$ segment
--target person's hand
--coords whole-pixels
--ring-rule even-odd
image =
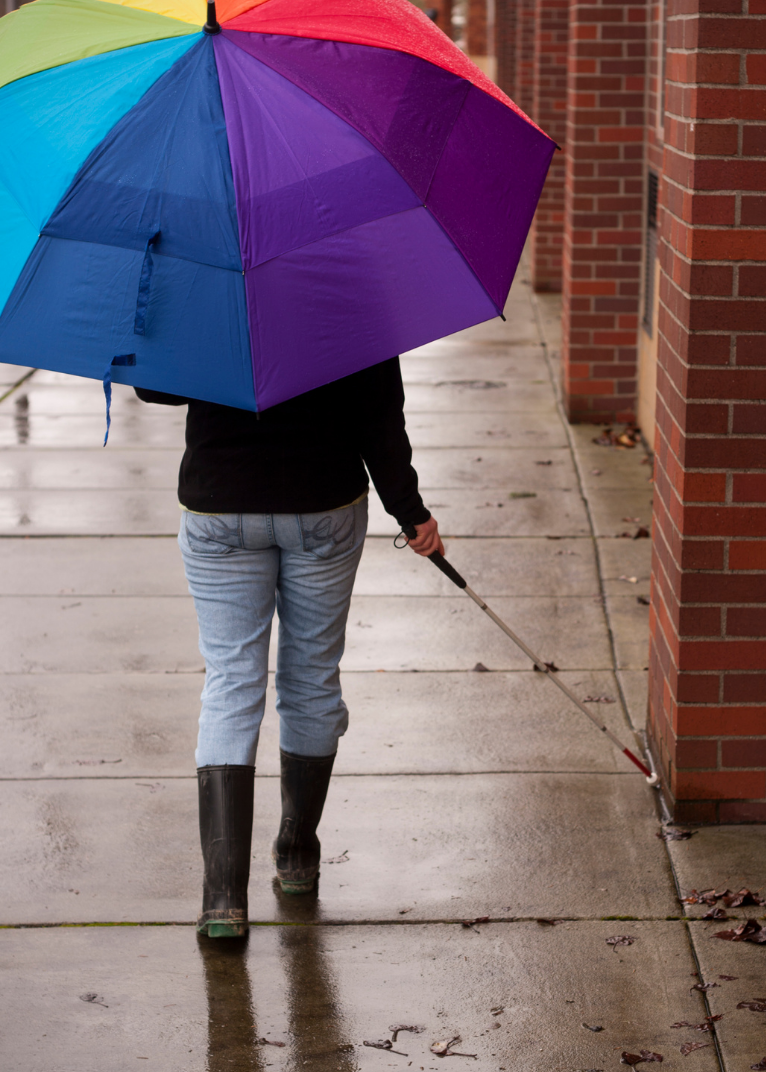
[[[409,540],[408,546],[419,555],[426,556],[437,550],[444,555],[444,547],[438,531],[438,524],[432,516],[427,522],[414,526],[418,537]]]

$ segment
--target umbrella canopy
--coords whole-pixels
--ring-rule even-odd
[[[502,312],[555,145],[410,0],[224,0],[208,14],[200,0],[37,0],[0,19],[0,361],[113,380],[252,410],[269,406]]]

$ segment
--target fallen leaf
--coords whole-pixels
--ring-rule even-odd
[[[326,864],[339,864],[349,862],[348,851],[350,850],[344,850],[341,854],[335,857],[324,859],[322,862]]]
[[[604,695],[595,697],[590,695],[585,697],[582,702],[587,703],[602,703],[611,704],[617,702],[614,698]]]
[[[638,939],[634,936],[626,935],[619,935],[617,936],[613,936],[605,939],[606,943],[614,948],[618,946],[630,946]]]
[[[726,892],[722,897],[722,901],[726,907],[731,908],[752,905],[757,905],[761,906],[766,904],[766,899],[760,897],[755,893],[746,888],[743,888],[735,893]]]
[[[584,1028],[592,1032],[596,1033],[600,1032],[604,1030],[603,1026],[599,1025],[592,1026],[584,1022],[580,1025]]]
[[[669,829],[664,829],[657,833],[656,836],[666,841],[675,841],[686,840],[692,837],[696,832],[696,831]]]
[[[735,981],[740,977],[735,977],[728,975],[719,975],[718,978],[723,980],[726,981]]]
[[[552,460],[546,460],[544,461],[537,461],[535,464],[539,466],[548,466],[552,465]]]
[[[537,497],[537,493],[529,492],[511,492],[508,496],[508,500],[524,499],[528,498]]]
[[[430,1052],[434,1053],[435,1055],[442,1056],[446,1055],[451,1046],[462,1041],[460,1036],[458,1035],[449,1040],[445,1040],[432,1043],[430,1047]]]
[[[699,892],[693,888],[686,897],[681,898],[681,902],[685,904],[705,904],[711,907],[727,890],[720,893],[712,889],[706,890]]]
[[[642,538],[650,538],[650,532],[648,528],[644,526],[640,526],[632,538],[635,540]]]
[[[103,1005],[103,1007],[108,1008],[108,1006],[104,1003],[102,998],[96,993],[89,992],[84,994],[79,995],[80,1000],[87,1003]]]
[[[635,447],[637,440],[633,437],[632,433],[628,431],[618,436],[616,441],[616,445],[631,449]]]
[[[618,579],[622,581],[633,584],[638,584],[638,577],[632,576],[620,575]]]
[[[762,998],[757,998],[750,1001],[744,1001],[739,1003],[736,1007],[738,1009],[745,1009],[756,1012],[766,1012],[766,999]]]
[[[389,1029],[392,1033],[392,1042],[397,1042],[397,1037],[399,1032],[404,1031],[414,1033],[422,1033],[425,1029],[425,1027],[421,1025],[414,1025],[396,1024],[394,1025],[389,1025]]]
[[[636,602],[644,606],[650,606],[650,601],[649,597],[642,595],[636,597]]]
[[[555,926],[565,921],[562,919],[558,919],[541,917],[536,919],[537,923],[543,926]]]
[[[544,665],[549,672],[554,673],[559,672],[560,668],[557,667],[554,662],[545,662]],[[542,672],[537,664],[533,664],[533,670],[536,672]]]
[[[490,1011],[491,1014],[496,1016],[499,1015],[505,1011],[505,1006],[499,1005],[494,1007]]]
[[[612,446],[614,442],[612,428],[606,428],[599,437],[595,437],[591,440],[594,444],[604,446]]]
[[[720,984],[714,982],[706,983],[698,982],[700,983],[693,984],[690,990],[696,990],[701,992],[705,992],[713,988],[719,987]]]
[[[714,1015],[706,1017],[702,1023],[694,1024],[688,1021],[681,1021],[674,1024],[670,1027],[676,1029],[683,1028],[690,1028],[702,1032],[712,1032],[714,1029],[713,1024],[722,1018],[723,1014]]]
[[[686,1042],[680,1048],[680,1052],[683,1056],[687,1056],[692,1052],[712,1045],[712,1043],[694,1042]]]
[[[760,1062],[751,1065],[750,1068],[756,1072],[763,1072],[763,1070],[766,1070],[766,1056],[761,1059]]]
[[[481,924],[489,922],[490,916],[483,916],[481,917],[477,917],[473,919],[468,919],[461,921],[461,926],[465,928],[469,928],[473,927],[477,924]]]
[[[643,1058],[639,1055],[630,1053],[624,1050],[621,1054],[621,1059],[619,1063],[633,1066],[642,1062]]]
[[[473,668],[473,672],[489,672],[488,668],[481,662],[477,662]]]
[[[258,1045],[268,1045],[283,1048],[286,1046],[286,1043],[281,1041],[268,1040],[266,1037],[262,1037],[257,1040]]]
[[[662,1062],[664,1059],[662,1054],[642,1049],[640,1053],[643,1062]]]
[[[393,1049],[391,1040],[385,1039],[387,1040],[380,1040],[376,1041],[370,1040],[364,1040],[363,1045],[367,1047],[376,1048],[384,1050],[404,1056],[408,1056],[409,1055],[401,1051],[397,1051]]]
[[[709,911],[702,916],[703,920],[714,920],[725,921],[730,918],[724,909],[719,907],[710,908]]]
[[[750,918],[733,930],[728,930],[717,932],[712,936],[714,937],[732,941],[745,941],[760,944],[766,944],[766,929],[761,926],[756,919]]]
[[[592,442],[597,445],[614,447],[618,449],[633,449],[640,441],[640,429],[629,426],[622,433],[617,433],[610,427],[605,428],[601,435],[592,439]]]
[[[399,910],[398,914],[403,915],[407,914],[412,910],[411,906],[410,908],[407,908]]]

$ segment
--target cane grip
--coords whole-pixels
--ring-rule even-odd
[[[427,556],[432,563],[459,588],[464,589],[467,587],[467,582],[454,568],[439,551],[435,551]],[[417,532],[414,526],[408,525],[402,528],[404,535],[410,540],[417,538]]]

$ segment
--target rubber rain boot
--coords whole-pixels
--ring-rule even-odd
[[[335,754],[323,757],[303,757],[280,750],[282,815],[279,832],[271,850],[282,892],[289,894],[309,893],[314,888],[319,871],[320,855],[320,843],[316,833],[327,795]]]
[[[201,844],[204,864],[204,879],[202,912],[197,921],[197,931],[211,938],[244,936],[248,930],[248,906],[247,895],[250,867],[255,767],[235,765],[198,767],[199,815]]]

